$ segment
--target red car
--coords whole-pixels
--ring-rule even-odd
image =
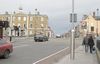
[[[0,57],[7,58],[11,55],[10,54],[13,50],[13,46],[11,42],[6,40],[7,39],[0,39]]]

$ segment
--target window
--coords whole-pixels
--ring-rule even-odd
[[[43,23],[42,25],[41,23],[41,27],[44,27]]]
[[[26,21],[26,17],[24,17],[24,21]]]
[[[94,27],[92,25],[91,30],[92,31],[94,31]]]
[[[8,19],[5,17],[3,17],[2,20],[4,20],[4,21]]]
[[[45,18],[41,17],[41,21],[44,21],[44,19]]]
[[[21,17],[18,17],[19,22],[21,19]]]
[[[30,17],[30,21],[34,20],[33,19],[33,17]]]
[[[30,28],[32,28],[32,24],[30,24]]]
[[[6,18],[7,22],[9,19],[7,16]]]
[[[8,21],[9,20],[12,18],[8,17]]]
[[[5,20],[9,21],[10,19],[10,17],[5,17]]]
[[[26,28],[26,24],[24,24],[24,28]]]

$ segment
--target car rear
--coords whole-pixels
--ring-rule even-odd
[[[6,58],[8,58],[12,52],[13,50],[13,44],[9,41],[2,40],[2,44],[0,41],[0,56]]]
[[[40,41],[44,41],[44,36],[40,34],[39,35],[35,35],[34,38],[35,42]]]

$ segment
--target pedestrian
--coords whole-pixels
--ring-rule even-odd
[[[94,41],[92,35],[91,35],[88,40],[88,44],[90,48],[90,53],[92,53],[93,49],[94,44],[95,46]]]
[[[10,35],[10,41],[12,41],[12,37]]]
[[[85,45],[85,52],[88,52],[88,35],[87,33],[85,37],[84,37],[82,45]]]

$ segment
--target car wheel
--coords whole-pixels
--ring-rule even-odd
[[[37,40],[34,41],[37,42]]]
[[[6,59],[9,57],[10,53],[7,49],[4,53],[3,57]]]
[[[43,43],[45,40],[46,39],[43,39]]]

